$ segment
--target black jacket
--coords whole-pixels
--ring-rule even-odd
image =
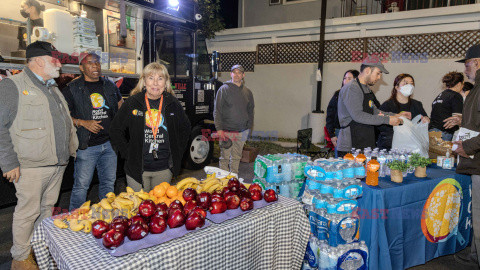
[[[399,107],[395,104],[394,100],[389,99],[382,104],[379,109],[384,112],[391,112],[397,114],[402,111],[406,111],[411,112],[412,119],[418,115],[427,116],[427,114],[425,111],[421,102],[413,99],[411,99],[410,104],[404,104]],[[394,134],[393,127],[389,125],[382,125],[378,127],[380,133],[377,142],[377,146],[381,149],[385,149],[390,150],[392,146],[393,134]]]
[[[129,97],[121,107],[113,121],[110,128],[110,137],[112,146],[119,156],[125,159],[125,173],[140,183],[142,183],[143,165],[143,151],[145,123],[145,117],[147,109],[145,102],[145,91]],[[173,163],[172,171],[174,176],[178,175],[180,171],[182,158],[190,136],[191,128],[190,123],[179,101],[171,93],[164,92],[164,103],[166,123],[170,145],[171,156]]]
[[[88,90],[85,86],[85,80],[83,75],[68,84],[62,91],[63,94],[68,104],[71,115],[73,118],[85,120],[92,120],[92,104]],[[101,77],[99,78],[103,83],[106,103],[108,107],[112,109],[112,118],[115,116],[118,110],[118,102],[121,98],[121,93],[115,84],[108,80]],[[91,132],[83,127],[77,127],[77,134],[79,142],[79,149],[82,150],[88,148],[88,144]]]
[[[330,137],[336,137],[335,133],[335,129],[340,129],[340,125],[338,117],[338,98],[340,90],[337,90],[334,94],[329,103],[327,108],[326,125]]]

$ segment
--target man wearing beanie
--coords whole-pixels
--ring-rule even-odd
[[[55,57],[59,55],[55,48],[49,43],[37,41],[29,45],[26,50],[27,63],[22,72],[0,81],[0,167],[4,177],[15,185],[17,201],[13,217],[12,231],[13,235],[12,258],[12,269],[38,269],[31,252],[30,240],[36,227],[43,219],[51,216],[53,207],[58,198],[64,171],[71,155],[75,155],[78,144],[75,128],[69,115],[68,106],[63,96],[57,87],[54,78],[58,77],[61,64]]]

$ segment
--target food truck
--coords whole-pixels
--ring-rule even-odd
[[[213,143],[206,135],[205,130],[213,130],[213,112],[216,86],[211,80],[213,75],[205,41],[198,29],[198,23],[202,16],[198,12],[198,3],[193,0],[37,0],[40,10],[33,11],[24,5],[24,1],[14,0],[2,0],[2,8],[0,12],[0,73],[3,78],[21,71],[25,63],[25,47],[32,42],[39,40],[51,42],[61,52],[68,56],[62,57],[62,74],[57,80],[60,89],[80,73],[78,66],[78,56],[88,51],[94,51],[101,56],[102,74],[116,83],[125,98],[136,85],[143,66],[155,61],[164,64],[168,69],[176,96],[183,106],[192,126],[189,143],[184,156],[184,167],[192,169],[200,169],[210,162],[213,152]],[[3,178],[0,182],[0,206],[15,202],[15,188]],[[73,181],[73,162],[70,162],[64,177],[63,190],[71,188]],[[123,165],[119,164],[119,173],[123,173]]]

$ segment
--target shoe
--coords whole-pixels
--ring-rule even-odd
[[[39,269],[38,265],[37,265],[33,263],[28,259],[20,261],[14,260],[12,260],[11,269],[12,270],[37,270]]]
[[[460,254],[454,254],[454,257],[455,261],[461,264],[468,266],[479,266],[478,261],[476,258],[469,253],[465,255],[466,254],[462,254],[458,253]]]

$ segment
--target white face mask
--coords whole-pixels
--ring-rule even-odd
[[[412,95],[414,88],[414,86],[410,84],[407,84],[405,85],[401,87],[400,88],[400,92],[406,97],[410,97],[408,96]]]

